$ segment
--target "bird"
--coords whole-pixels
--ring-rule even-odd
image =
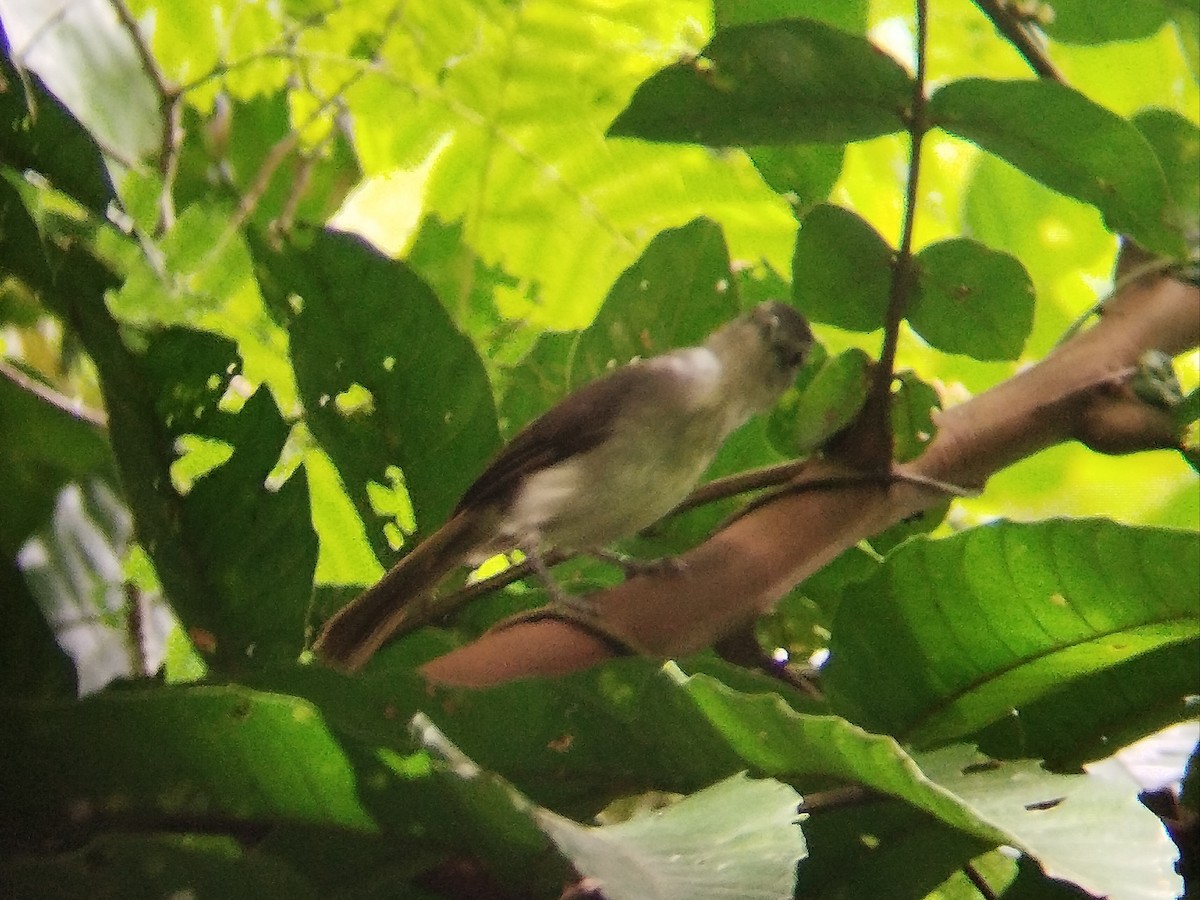
[[[412,616],[412,608],[451,572],[464,565],[476,566],[496,554],[520,550],[548,584],[552,599],[564,599],[543,562],[549,552],[593,552],[643,530],[667,514],[694,489],[727,437],[752,417],[773,407],[794,381],[814,342],[807,320],[789,304],[768,299],[716,329],[699,345],[670,351],[621,366],[574,391],[518,432],[466,490],[445,523],[404,556],[378,581],[327,620],[311,649],[321,662],[349,673],[359,670]]]

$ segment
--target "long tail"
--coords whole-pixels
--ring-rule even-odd
[[[391,568],[380,580],[327,620],[312,649],[322,661],[337,668],[353,672],[361,668],[370,658],[405,622],[442,579],[465,559],[480,539],[473,515],[456,515]]]

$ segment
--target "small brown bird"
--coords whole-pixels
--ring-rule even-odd
[[[574,392],[520,431],[467,490],[446,523],[392,567],[386,575],[327,621],[313,648],[320,659],[343,670],[357,670],[388,640],[408,616],[407,606],[425,596],[456,566],[477,564],[498,553],[520,548],[538,572],[545,575],[544,554],[551,550],[578,551],[601,549],[654,523],[688,496],[728,436],[755,414],[769,410],[792,383],[814,340],[806,320],[791,306],[768,300],[713,332],[700,346],[675,350],[616,369]]]

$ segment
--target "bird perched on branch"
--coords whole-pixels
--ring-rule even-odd
[[[578,389],[520,431],[466,491],[446,523],[393,566],[385,576],[328,620],[312,648],[320,659],[343,670],[358,670],[398,629],[417,624],[415,610],[449,572],[463,564],[476,565],[496,554],[519,548],[549,584],[552,596],[561,596],[545,568],[546,552],[597,550],[656,522],[688,495],[728,436],[755,414],[769,410],[792,383],[814,340],[806,320],[791,306],[768,300],[714,331],[702,344],[627,364]]]

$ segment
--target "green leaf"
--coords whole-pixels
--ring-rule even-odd
[[[793,258],[793,301],[812,320],[853,330],[868,332],[882,327],[887,307],[893,251],[880,234],[866,221],[851,211],[837,206],[819,205],[804,218],[797,237]]]
[[[770,187],[784,196],[797,216],[805,214],[817,204],[826,200],[837,181],[842,169],[846,149],[840,145],[811,144],[813,145],[767,146],[750,148],[749,155],[759,172]]]
[[[86,900],[100,896],[134,898],[184,896],[226,898],[230,900],[317,900],[322,894],[287,865],[256,847],[247,847],[232,836],[196,834],[107,834],[100,834],[80,848],[50,855],[17,856],[6,864],[0,862],[0,877],[13,898],[52,897],[56,900]]]
[[[796,456],[808,455],[820,448],[825,442],[852,422],[865,402],[870,387],[870,359],[864,351],[853,348],[819,364],[811,378],[802,390],[786,397],[771,419],[773,431],[780,445]]]
[[[42,612],[13,556],[6,555],[0,563],[0,595],[6,599],[0,606],[0,684],[4,685],[5,694],[12,697],[73,698],[77,695],[77,679],[73,664],[56,642],[54,633]]]
[[[538,821],[582,875],[596,879],[611,900],[718,900],[734,896],[748,900],[772,900],[793,895],[796,864],[806,856],[804,838],[796,821],[799,796],[788,786],[771,780],[752,780],[740,773],[696,793],[671,806],[612,825],[588,828],[545,810],[538,815]]]
[[[935,435],[934,413],[942,408],[940,396],[935,388],[922,380],[910,369],[896,374],[892,396],[891,420],[895,442],[893,455],[896,462],[907,462],[919,456]]]
[[[793,0],[714,0],[713,13],[718,30],[735,25],[795,18],[799,5]],[[861,34],[867,29],[870,3],[865,0],[811,0],[802,5],[805,18],[821,21],[851,33]]]
[[[1172,224],[1183,236],[1189,247],[1194,248],[1200,243],[1200,152],[1200,127],[1172,110],[1152,108],[1139,111],[1131,120],[1151,144],[1165,173],[1172,203]]]
[[[593,324],[579,335],[573,350],[567,385],[572,389],[597,378],[616,364],[700,343],[715,329],[741,313],[737,288],[722,230],[716,222],[702,218],[676,229],[669,229],[658,234],[635,264],[622,273],[612,287]]]
[[[405,265],[382,257],[357,238],[330,232],[315,235],[309,247],[293,245],[276,254],[260,249],[257,256],[264,271],[264,292],[296,309],[290,325],[291,353],[309,428],[340,473],[381,562],[392,556],[368,492],[369,484],[390,485],[389,466],[400,466],[419,530],[426,532],[440,524],[499,443],[491,390],[477,353],[455,328],[433,292]],[[353,407],[336,402],[357,386],[366,392],[367,402]]]
[[[5,514],[0,520],[0,553],[11,560],[28,536],[48,519],[59,491],[67,482],[95,475],[115,481],[115,469],[111,451],[100,424],[39,398],[35,392],[44,385],[33,377],[7,367],[0,375],[0,496],[5,499]]]
[[[303,472],[296,472],[278,489],[267,485],[290,431],[265,389],[257,391],[236,414],[222,409],[220,400],[240,368],[233,343],[203,332],[177,328],[162,331],[151,340],[144,358],[145,372],[155,391],[156,410],[167,436],[177,446],[187,434],[225,443],[234,449],[229,461],[202,476],[178,502],[183,515],[177,540],[193,562],[199,561],[205,588],[202,592],[172,594],[170,600],[186,626],[204,634],[203,644],[213,643],[226,664],[240,664],[251,654],[255,660],[295,660],[302,651],[316,559],[316,539],[311,525],[308,489]]]
[[[1193,390],[1180,400],[1172,411],[1173,418],[1177,425],[1184,426],[1200,420],[1200,387]]]
[[[993,755],[1008,758],[1030,756],[1045,759],[1052,768],[1067,770],[1111,755],[1114,750],[1155,733],[1168,726],[1195,717],[1194,697],[1200,688],[1200,641],[1188,641],[1154,650],[1117,665],[1074,680],[1021,707],[1018,714],[1006,716],[978,734],[981,749]]]
[[[1062,520],[1033,524],[999,523],[970,530],[944,540],[909,542],[898,549],[868,582],[852,585],[835,618],[826,680],[832,696],[866,725],[928,745],[970,734],[1064,685],[1160,648],[1195,639],[1200,630],[1194,603],[1194,586],[1200,579],[1200,559],[1193,535],[1165,530],[1122,526],[1102,520]]]
[[[1129,41],[1148,37],[1157,31],[1169,17],[1164,3],[1148,0],[1130,3],[1119,0],[1055,0],[1045,17],[1037,22],[1053,40],[1073,44],[1096,44],[1117,41]]]
[[[97,215],[101,215],[114,196],[113,188],[104,166],[100,151],[92,137],[55,97],[46,90],[40,79],[34,76],[26,82],[29,93],[14,89],[0,91],[0,122],[10,123],[0,130],[0,162],[16,171],[30,170],[41,173],[54,187],[67,193]],[[21,85],[23,80],[5,53],[0,55],[0,78],[8,85]]]
[[[839,143],[870,138],[902,130],[904,112],[911,99],[911,80],[901,66],[864,39],[810,19],[795,19],[735,26],[720,30],[697,58],[677,62],[641,84],[629,105],[610,126],[609,135],[723,146],[804,143]]]
[[[1165,890],[1179,883],[1173,869],[1175,849],[1156,818],[1138,802],[1136,785],[1089,776],[1051,774],[1030,760],[1003,762],[984,758],[972,748],[960,744],[931,752],[908,755],[892,738],[867,733],[838,717],[798,714],[775,695],[739,693],[704,675],[683,679],[681,684],[709,720],[755,770],[796,783],[821,774],[855,782],[904,801],[950,825],[989,844],[1013,846],[1036,858],[1051,877],[1066,878],[1101,896],[1138,898],[1141,885],[1154,884]],[[1106,844],[1078,841],[1080,830],[1123,835],[1121,850]]]
[[[1032,328],[1035,294],[1029,275],[1017,259],[966,239],[950,239],[925,247],[916,257],[917,287],[907,311],[908,323],[931,345],[946,352],[961,353],[985,360],[1018,358]]]
[[[351,763],[313,706],[298,698],[235,687],[202,686],[170,689],[160,687],[105,693],[74,703],[6,703],[4,717],[23,740],[6,742],[0,750],[3,805],[0,812],[6,823],[24,820],[32,827],[55,827],[70,808],[78,810],[85,820],[105,814],[162,822],[212,816],[241,821],[319,822],[367,833],[376,827],[360,799]],[[73,735],[78,743],[63,741],[63,735]],[[88,747],[86,755],[77,752],[79,744]]]
[[[994,761],[960,745],[913,756],[923,771],[938,787],[955,795],[976,817],[1007,834],[1006,843],[1020,849],[1037,860],[1048,877],[1069,881],[1092,894],[1118,900],[1179,896],[1184,886],[1174,867],[1178,852],[1157,818],[1140,803],[1136,786],[1095,775],[1060,775],[1047,772],[1035,760]],[[1110,836],[1107,841],[1079,841],[1082,833]]]
[[[1184,255],[1183,245],[1170,228],[1164,174],[1149,144],[1132,124],[1071,89],[1050,81],[996,81],[972,78],[951,82],[935,92],[929,103],[930,122],[993,153],[1055,190],[1098,207],[1111,231],[1129,235],[1149,249],[1175,256]]]

